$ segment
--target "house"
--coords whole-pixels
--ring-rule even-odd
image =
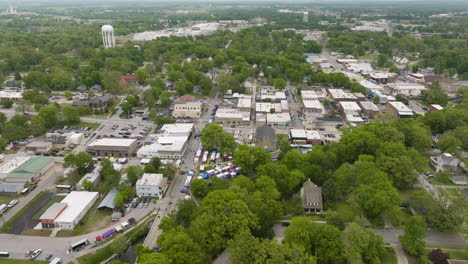
[[[431,157],[431,165],[435,168],[436,172],[440,172],[441,171],[459,166],[460,162],[460,160],[449,153],[443,153],[439,155]]]
[[[167,187],[167,178],[163,178],[163,174],[159,174],[145,173],[136,183],[136,192],[138,196],[143,197],[141,196],[146,196],[162,198],[162,196],[164,192]]]
[[[137,84],[138,82],[138,77],[135,75],[122,75],[120,78],[119,84],[122,86],[133,85]]]
[[[114,96],[109,94],[104,94],[106,95],[92,97],[89,101],[89,105],[94,113],[102,113],[107,111],[108,107],[112,105],[114,101]]]
[[[322,194],[321,188],[314,184],[309,179],[305,182],[304,182],[302,187],[300,191],[300,195],[302,200],[302,205],[303,209],[306,214],[315,213],[322,213],[323,209],[323,205]]]
[[[85,174],[76,185],[76,189],[79,191],[83,191],[86,189],[85,186],[84,182],[86,181],[90,183],[92,188],[96,187],[99,182],[100,182],[100,178],[101,166],[99,165],[95,167],[92,172]]]

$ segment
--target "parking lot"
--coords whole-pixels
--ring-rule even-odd
[[[107,137],[116,138],[124,138],[143,139],[146,137],[151,130],[151,128],[142,124],[115,125],[108,124],[101,130],[99,135],[95,138]]]

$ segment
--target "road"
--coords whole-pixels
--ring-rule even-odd
[[[302,114],[301,104],[298,97],[297,93],[296,86],[292,86],[288,84],[286,87],[286,89],[288,92],[287,98],[289,106],[289,109],[291,117],[291,127],[300,129],[304,128],[302,121],[303,115],[299,115],[300,111]],[[296,100],[293,99],[295,98]]]
[[[150,248],[157,247],[157,239],[162,232],[158,227],[162,218],[176,208],[177,203],[180,199],[184,199],[185,195],[179,192],[184,183],[186,178],[186,174],[182,175],[178,174],[171,184],[164,198],[159,201],[157,205],[160,209],[160,215],[154,222],[144,241],[143,246]],[[182,159],[181,171],[187,171],[195,169],[193,161],[197,150],[200,148],[201,144],[199,140],[195,139],[195,135],[201,131],[208,122],[215,105],[220,103],[218,91],[216,89],[214,96],[205,102],[208,106],[208,111],[204,112],[201,117],[198,124],[195,124],[195,131],[190,138],[188,144],[183,160]]]
[[[345,70],[344,66],[337,62],[336,58],[330,55],[330,54],[326,49],[322,49],[322,51],[321,56],[325,58],[328,62],[329,63],[333,66],[336,71],[345,71]]]

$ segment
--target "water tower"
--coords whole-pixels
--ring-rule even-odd
[[[308,11],[305,11],[303,14],[303,22],[308,23]]]
[[[110,25],[105,25],[100,29],[102,30],[103,44],[105,48],[110,48],[115,47],[115,43],[114,32],[113,27]]]

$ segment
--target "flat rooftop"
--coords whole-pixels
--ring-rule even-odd
[[[47,209],[40,217],[41,220],[53,220],[57,218],[60,214],[68,205],[65,203],[55,203]]]
[[[101,138],[103,139],[99,139],[93,142],[88,145],[90,147],[110,147],[114,146],[129,147],[135,142],[136,142],[136,139],[115,138],[114,138]]]
[[[69,223],[74,221],[91,202],[96,199],[99,193],[97,192],[87,192],[73,191],[64,198],[61,203],[67,204],[67,208],[54,220],[57,222],[62,222]]]
[[[143,175],[136,183],[137,186],[160,186],[163,179],[163,174],[158,174],[144,173]]]
[[[320,102],[319,100],[304,100],[303,103],[305,108],[308,109],[322,109],[323,107],[323,106]]]

